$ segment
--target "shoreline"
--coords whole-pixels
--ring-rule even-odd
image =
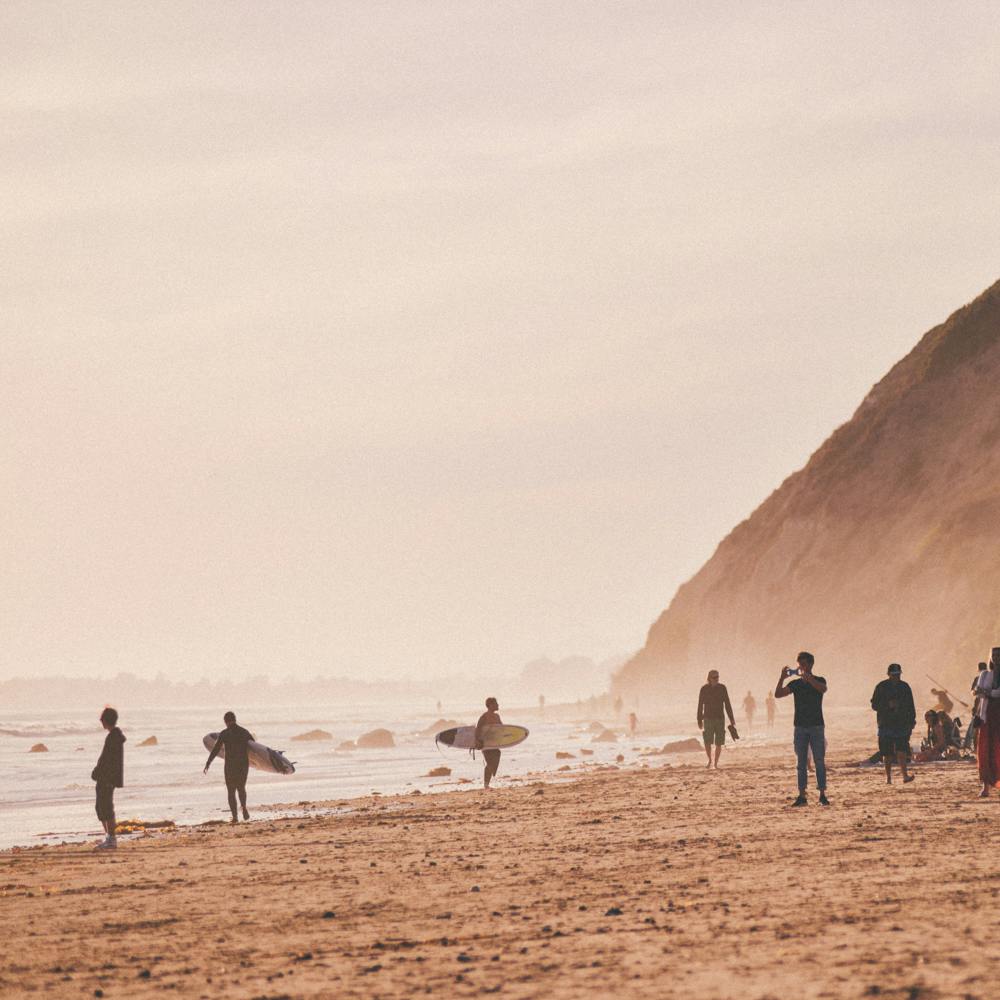
[[[501,773],[496,791],[500,793],[529,784],[558,784],[574,782],[602,772],[628,772],[649,769],[703,769],[703,750],[667,753],[647,747],[640,750],[632,744],[649,741],[650,736],[639,732],[633,741],[625,738],[611,749],[629,752],[625,760],[593,760],[579,756],[570,763],[554,759],[549,766],[507,776]],[[306,798],[284,801],[249,802],[253,819],[237,824],[264,823],[356,811],[359,803],[405,801],[418,796],[436,796],[481,790],[481,771],[477,768],[475,778],[451,774],[435,784],[426,784],[430,775],[417,775],[413,780],[426,782],[422,788],[405,791],[371,791],[350,795]],[[164,836],[204,827],[229,826],[228,811],[223,802],[212,808],[220,817],[185,821],[158,815],[142,816],[118,802],[118,822],[170,828],[120,834],[123,843],[149,836]],[[728,741],[723,756],[723,770],[746,761],[746,756],[776,753],[780,756],[784,747],[791,751],[791,735],[781,729],[758,729],[749,740],[745,737],[737,743]],[[42,842],[9,844],[0,848],[0,858],[5,854],[85,844],[102,837],[96,817],[92,817],[93,829],[86,831],[32,833],[32,838],[53,838]],[[863,727],[849,726],[837,730],[836,737],[839,747],[857,746],[858,759],[840,763],[841,767],[862,767],[861,760],[872,752],[874,740]],[[950,766],[974,763],[963,761],[914,763],[915,774],[925,767]],[[581,752],[575,737],[567,737],[566,749]],[[674,718],[663,727],[677,725]],[[220,788],[219,800],[225,798]]]
[[[696,764],[610,770],[555,782],[533,781],[495,791],[369,797],[347,812],[192,828],[133,840],[106,854],[71,844],[0,854],[0,989],[19,994],[43,990],[54,996],[140,997],[167,990],[203,997],[408,997],[417,992],[568,998],[595,991],[653,997],[744,998],[875,996],[898,998],[988,997],[994,947],[981,907],[1000,892],[1000,881],[984,848],[1000,823],[1000,799],[978,800],[974,773],[967,767],[922,768],[913,785],[886,787],[881,770],[851,767],[861,745],[844,746],[831,755],[829,808],[792,809],[795,761],[785,744],[733,757],[716,773]]]

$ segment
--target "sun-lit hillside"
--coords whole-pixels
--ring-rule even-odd
[[[816,652],[819,671],[847,678],[860,700],[890,660],[902,661],[911,680],[926,684],[927,672],[956,687],[965,686],[991,645],[1000,642],[1000,398],[1000,281],[933,330],[873,388],[850,421],[835,431],[802,469],[788,478],[751,516],[732,531],[701,570],[682,587],[649,632],[645,646],[617,675],[614,688],[636,699],[656,699],[690,687],[710,665],[722,663],[753,679],[769,679],[802,647]],[[809,384],[799,386],[802,409],[809,408]]]

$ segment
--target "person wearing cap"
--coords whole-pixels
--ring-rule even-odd
[[[916,723],[916,712],[912,691],[909,685],[901,679],[902,669],[899,663],[891,663],[887,669],[888,678],[876,684],[871,700],[871,707],[877,713],[879,750],[884,763],[887,784],[892,784],[892,766],[894,761],[899,765],[904,783],[910,783],[914,777],[907,772],[907,761],[910,751],[910,738]]]
[[[980,779],[982,783],[980,797],[984,798],[988,796],[990,788],[1000,784],[1000,647],[993,647],[991,654],[989,668],[979,674],[976,691],[978,708],[978,717],[981,721],[977,737],[977,760]]]
[[[797,807],[807,806],[806,790],[808,779],[808,766],[810,751],[815,764],[816,780],[819,793],[819,803],[823,806],[831,805],[826,795],[825,738],[825,723],[822,710],[822,700],[828,688],[825,678],[813,674],[815,658],[810,652],[802,651],[796,656],[797,668],[783,667],[774,693],[775,698],[794,697],[793,739],[797,762],[798,795],[792,804]],[[786,680],[795,675],[799,676],[786,685]]]
[[[712,747],[714,746],[714,766],[717,770],[722,747],[725,745],[725,715],[728,714],[730,725],[735,728],[734,715],[726,686],[719,682],[719,671],[714,669],[709,671],[706,684],[700,689],[697,711],[697,722],[699,729],[703,730],[704,745],[710,769],[713,765]]]

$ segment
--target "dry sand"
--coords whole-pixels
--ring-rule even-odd
[[[728,752],[719,773],[707,773],[694,756],[688,765],[595,773],[576,782],[361,801],[352,812],[294,820],[199,828],[127,842],[113,855],[69,845],[0,855],[0,994],[127,998],[173,992],[181,997],[400,997],[422,994],[560,998],[585,996],[790,998],[835,997],[947,998],[996,996],[997,933],[992,925],[1000,876],[994,857],[1000,800],[978,801],[974,768],[967,765],[924,767],[913,785],[886,787],[882,772],[836,766],[863,756],[868,746],[860,743],[832,755],[831,808],[789,809],[794,777],[790,748]]]

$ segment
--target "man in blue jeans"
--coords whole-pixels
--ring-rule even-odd
[[[811,653],[803,651],[797,655],[797,670],[786,666],[782,670],[774,693],[776,698],[794,696],[794,745],[797,761],[798,795],[793,806],[805,806],[807,802],[806,794],[808,757],[811,750],[814,763],[820,804],[827,807],[830,803],[826,796],[825,742],[825,728],[822,710],[822,699],[827,690],[826,679],[812,674],[815,658]],[[799,676],[786,686],[786,680],[795,675]]]

